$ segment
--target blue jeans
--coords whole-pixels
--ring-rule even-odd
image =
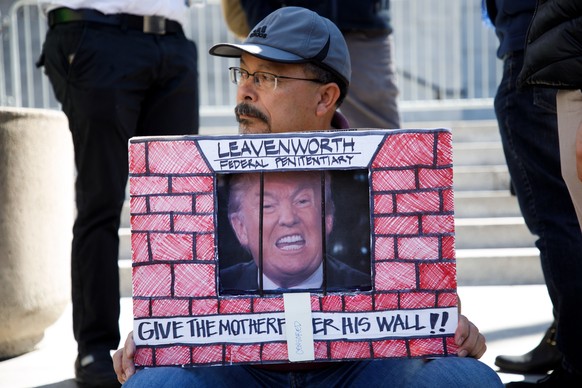
[[[309,371],[293,372],[285,372],[271,371],[251,366],[204,367],[183,369],[178,367],[163,367],[140,370],[124,384],[124,388],[141,387],[193,387],[202,388],[239,387],[243,388],[258,387],[348,387],[352,388],[361,387],[367,388],[376,387],[453,388],[502,387],[502,383],[496,373],[490,368],[476,359],[451,357],[435,359],[427,362],[416,359],[391,359],[371,361],[347,362],[339,362],[335,365]]]
[[[517,88],[516,79],[523,65],[523,52],[515,52],[504,58],[504,73],[495,98],[495,108],[507,164],[522,214],[530,231],[538,237],[536,245],[539,249],[543,272],[558,324],[557,333],[558,347],[564,355],[567,367],[582,371],[582,353],[579,348],[582,343],[582,332],[579,327],[582,316],[581,300],[582,296],[582,234],[568,190],[561,174],[556,109],[556,90],[530,87]]]

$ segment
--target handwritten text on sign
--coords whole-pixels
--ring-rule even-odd
[[[283,311],[278,313],[220,315],[189,317],[134,319],[134,339],[137,345],[159,345],[180,343],[186,344],[233,343],[256,343],[276,341],[285,341],[285,320]],[[408,310],[344,313],[333,313],[313,312],[312,323],[314,340],[373,340],[402,337],[424,337],[453,334],[457,325],[457,309],[453,307],[422,310]]]
[[[216,139],[200,139],[199,144],[208,161],[216,172],[250,171],[286,169],[359,168],[367,167],[374,152],[383,139],[381,135],[369,135],[364,137],[348,132],[344,135],[340,135],[336,132],[332,135],[322,135],[306,137],[269,138],[248,136]]]

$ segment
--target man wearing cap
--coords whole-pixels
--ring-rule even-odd
[[[242,44],[220,44],[211,48],[210,54],[240,58],[240,66],[231,70],[232,80],[238,85],[236,115],[241,133],[274,133],[345,128],[347,124],[336,111],[347,91],[351,73],[348,50],[341,33],[333,23],[311,11],[296,7],[286,7],[273,12],[257,25]],[[323,386],[378,387],[492,387],[503,386],[493,370],[477,360],[486,350],[485,339],[467,318],[460,315],[454,341],[459,347],[458,357],[441,358],[428,361],[417,359],[393,359],[322,363],[294,363],[267,365],[241,365],[222,367],[197,367],[193,368],[159,367],[136,371],[133,361],[135,344],[130,333],[124,347],[114,354],[114,366],[119,379],[127,387],[194,386],[198,387],[237,386]]]

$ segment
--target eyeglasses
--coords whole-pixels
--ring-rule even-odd
[[[254,85],[258,88],[269,90],[275,90],[277,87],[279,78],[280,79],[299,80],[319,83],[323,83],[323,81],[316,79],[300,78],[276,75],[266,72],[256,71],[258,72],[251,73],[239,67],[229,67],[231,82],[237,85],[241,85],[245,81],[251,76],[254,78]]]

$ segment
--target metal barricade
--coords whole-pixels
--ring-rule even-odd
[[[399,104],[402,111],[416,111],[425,109],[467,109],[491,107],[494,94],[501,75],[501,63],[495,56],[497,41],[493,31],[482,23],[480,2],[472,0],[391,0],[392,23],[394,28],[395,57],[400,93]],[[2,19],[0,34],[2,46],[0,52],[0,105],[50,108],[59,109],[47,78],[35,64],[39,56],[46,31],[46,18],[40,10],[37,0],[19,0],[14,3],[7,14]],[[219,0],[203,0],[203,6],[192,6],[185,28],[186,34],[197,43],[199,55],[200,92],[201,116],[207,116],[227,114],[231,116],[235,98],[234,87],[228,80],[227,67],[236,64],[235,60],[210,56],[207,51],[213,43],[236,40],[228,31],[223,18]]]

